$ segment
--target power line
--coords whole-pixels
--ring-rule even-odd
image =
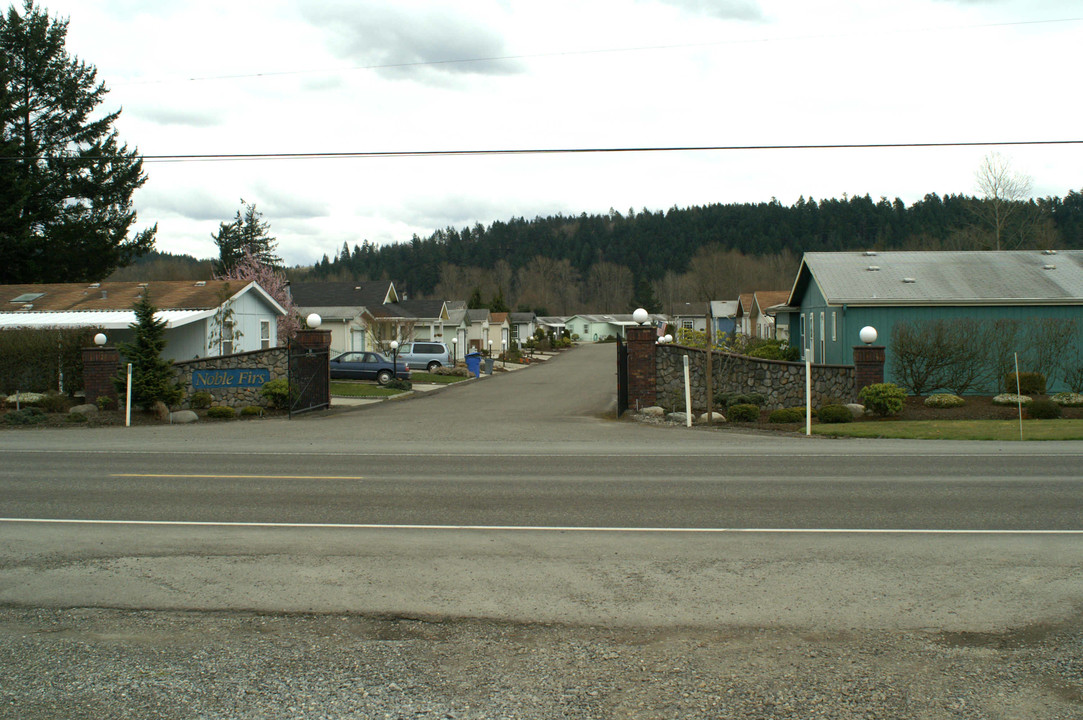
[[[677,146],[550,148],[433,150],[276,153],[151,154],[139,156],[146,163],[214,162],[276,160],[367,159],[425,157],[477,157],[527,155],[571,155],[693,152],[877,149],[902,149],[1082,145],[1083,139],[1066,140],[972,141],[942,142],[802,144]],[[18,161],[55,159],[50,156],[0,156],[2,161]],[[125,156],[93,156],[84,160],[131,159]],[[76,159],[69,156],[61,159]]]
[[[523,155],[563,155],[696,152],[813,150],[979,147],[1082,145],[1083,140],[1052,140],[1045,141],[936,142],[916,143],[877,143],[741,145],[574,148],[472,150],[387,151],[336,152],[322,153],[286,153],[147,155],[142,158],[148,162],[189,162],[275,160],[366,159],[416,157],[477,157]]]

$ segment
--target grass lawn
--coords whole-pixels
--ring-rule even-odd
[[[330,381],[330,391],[331,395],[354,397],[388,397],[401,394],[406,391],[387,388],[377,385],[363,382],[341,381]]]
[[[411,382],[417,383],[440,384],[450,384],[468,379],[469,378],[449,375],[440,375],[423,372],[412,371],[411,374]]]
[[[868,421],[843,424],[813,424],[812,434],[841,437],[921,439],[1018,441],[1020,437],[1019,420],[912,420],[908,421]],[[1083,440],[1083,419],[1029,420],[1023,420],[1023,440]]]

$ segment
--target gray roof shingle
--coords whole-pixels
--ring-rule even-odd
[[[1046,251],[998,251],[888,252],[869,253],[855,252],[807,253],[790,297],[790,304],[797,303],[810,272],[830,304],[875,305],[1078,304],[1083,304],[1083,250],[1065,250],[1050,254]]]

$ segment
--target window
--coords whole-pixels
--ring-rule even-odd
[[[222,333],[221,350],[221,355],[229,355],[233,354],[234,338],[234,323],[230,321],[227,321],[223,323]]]
[[[260,320],[260,335],[261,349],[270,349],[270,320]]]
[[[806,339],[806,320],[803,314],[800,317],[800,333],[801,353],[803,357],[806,354],[806,350],[808,346]]]
[[[821,311],[820,316],[820,335],[819,333],[820,341],[820,361],[824,363],[825,359],[825,313]]]
[[[837,314],[834,310],[831,314],[832,321],[831,326],[832,330],[831,335],[833,343],[837,341]]]
[[[682,327],[683,329],[692,330],[693,328],[693,321],[689,320],[686,320],[682,321]]]
[[[587,335],[589,332],[589,326],[588,324],[584,324],[582,330],[583,335]]]

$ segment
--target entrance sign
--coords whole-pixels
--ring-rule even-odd
[[[192,372],[192,389],[203,389],[253,387],[260,387],[271,380],[271,374],[269,369],[258,368],[197,370]]]

